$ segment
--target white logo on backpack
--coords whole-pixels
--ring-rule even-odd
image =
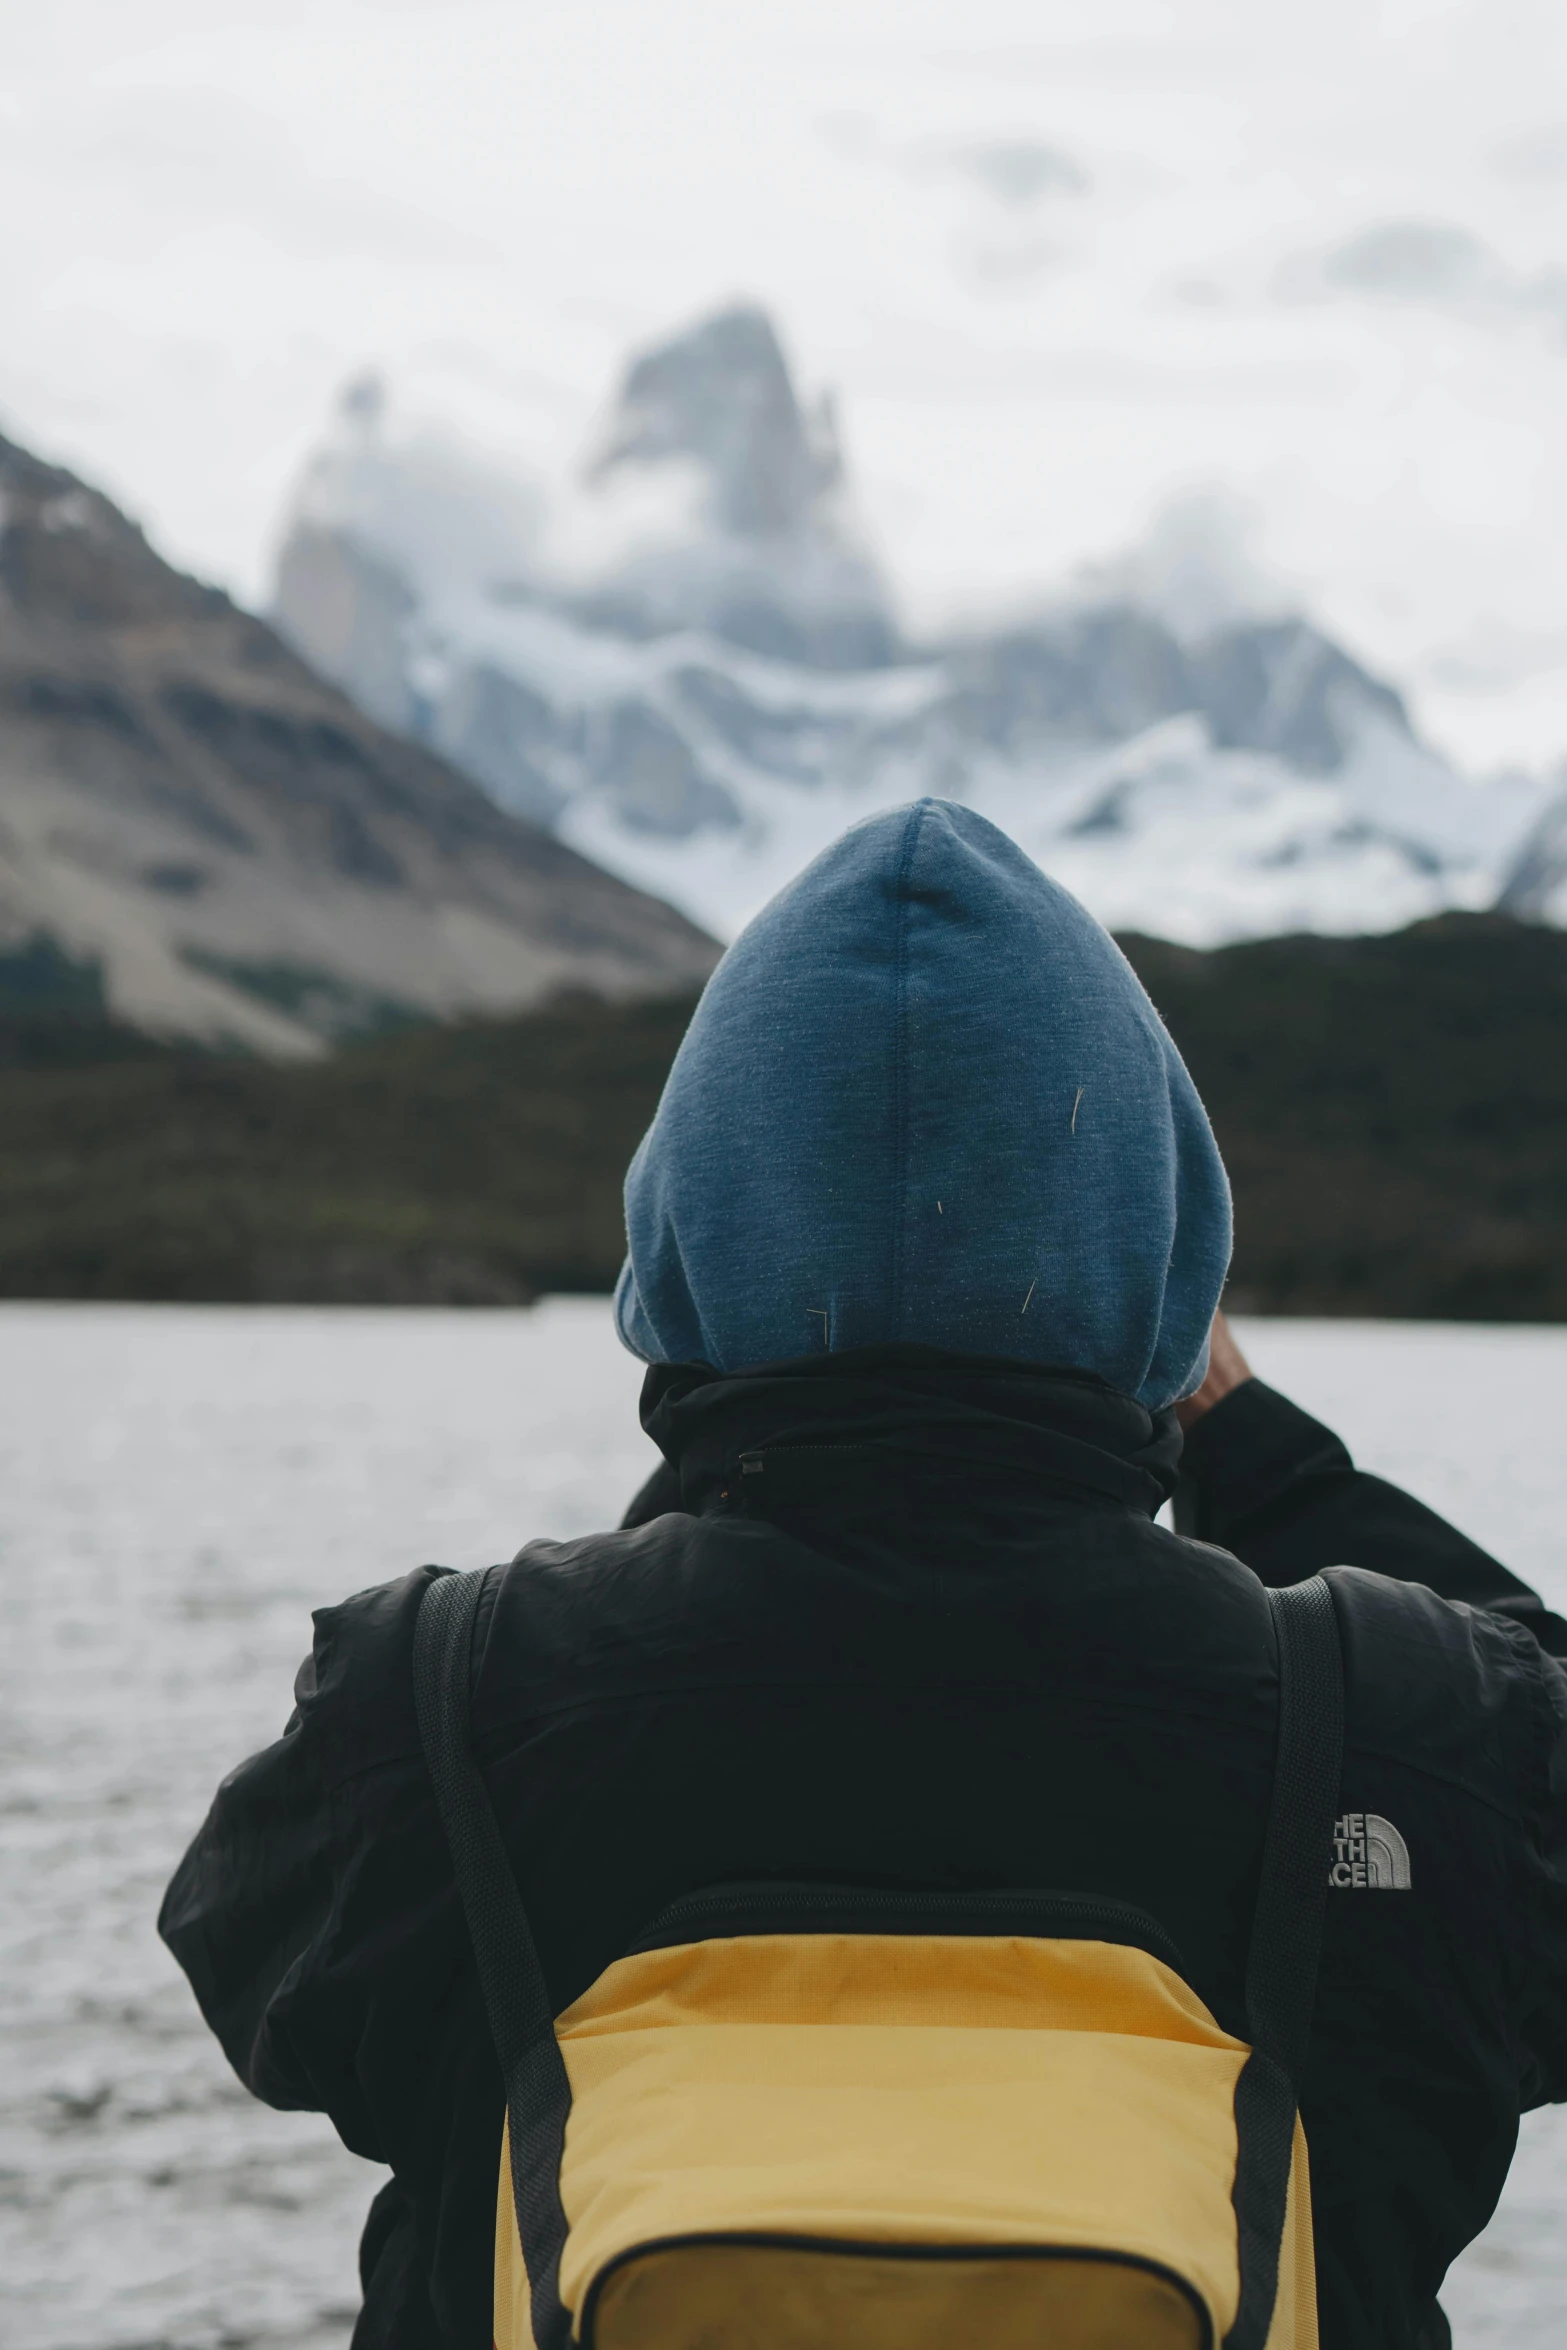
[[[1391,1822],[1377,1814],[1351,1813],[1336,1819],[1334,1831],[1334,1857],[1329,1870],[1329,1883],[1332,1888],[1410,1889],[1412,1881],[1408,1848],[1402,1835]]]

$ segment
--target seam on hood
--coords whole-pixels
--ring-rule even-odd
[[[912,867],[925,810],[921,802],[909,812],[894,894],[895,970],[893,1013],[893,1160],[890,1211],[890,1325],[895,1336],[902,1337],[904,1327],[904,1247],[908,1200],[908,1090],[907,977],[909,946],[909,898]]]

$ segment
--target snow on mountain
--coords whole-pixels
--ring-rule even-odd
[[[1549,922],[1567,928],[1567,770],[1556,777],[1558,790],[1526,837],[1506,877],[1498,902],[1502,909],[1524,920]]]
[[[802,404],[772,324],[758,309],[735,306],[633,359],[576,482],[528,485],[438,435],[396,433],[373,381],[353,386],[298,495],[278,560],[275,617],[284,634],[373,714],[426,740],[512,810],[726,935],[809,857],[857,817],[924,791],[966,800],[1000,823],[1107,921],[1198,943],[1300,928],[1342,932],[1392,927],[1448,906],[1492,903],[1545,793],[1527,778],[1473,784],[1417,739],[1400,695],[1250,577],[1232,549],[1220,580],[1189,517],[1159,526],[1144,549],[1062,593],[1035,615],[931,644],[909,643],[857,516],[829,403]]]

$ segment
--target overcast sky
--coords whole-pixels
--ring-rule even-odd
[[[1138,540],[1173,497],[1223,494],[1261,569],[1407,686],[1434,735],[1473,763],[1567,756],[1567,16],[1560,0],[882,0],[0,0],[0,428],[80,468],[131,507],[167,553],[257,601],[288,490],[345,377],[371,362],[390,379],[395,417],[438,420],[524,472],[576,463],[627,350],[737,293],[773,309],[805,389],[833,386],[866,519],[915,623],[1025,601]]]

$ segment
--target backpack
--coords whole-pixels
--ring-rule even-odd
[[[1322,1578],[1268,1594],[1277,1634],[1280,1685],[1277,1763],[1246,1980],[1248,2040],[1225,2033],[1185,1979],[1180,1956],[1158,1922],[1121,1902],[1052,1891],[915,1892],[767,1882],[720,1885],[678,1899],[558,2017],[553,2015],[520,1896],[472,1750],[469,1715],[472,1631],[483,1574],[436,1577],[422,1601],[413,1658],[420,1733],[455,1869],[506,2091],[495,2236],[495,2350],[1122,2350],[1318,2350],[1309,2179],[1297,2094],[1310,2028],[1342,1746],[1343,1668],[1334,1602]]]

